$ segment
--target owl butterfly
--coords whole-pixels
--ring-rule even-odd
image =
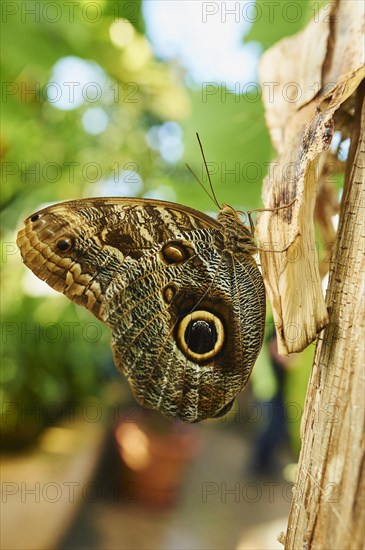
[[[159,410],[167,416],[177,416],[188,423],[223,415],[230,409],[236,396],[246,385],[263,341],[265,317],[265,291],[262,277],[254,258],[257,250],[251,229],[244,225],[236,211],[228,205],[222,205],[217,220],[191,208],[172,203],[147,199],[113,198],[91,198],[60,203],[39,211],[25,220],[25,227],[19,231],[17,241],[24,263],[41,279],[75,303],[83,306],[111,328],[112,346],[116,366],[126,375],[136,399],[143,406]]]

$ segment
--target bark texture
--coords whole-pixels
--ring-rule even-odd
[[[302,448],[285,542],[285,549],[359,549],[364,547],[365,511],[364,460],[365,451],[364,438],[364,397],[365,393],[364,372],[365,342],[364,295],[365,249],[364,222],[365,192],[365,110],[364,95],[365,87],[363,82],[358,91],[354,125],[337,237],[332,256],[329,283],[326,299],[330,322],[318,339],[315,359],[307,395],[302,427]]]
[[[286,550],[353,550],[365,547],[364,425],[365,377],[364,367],[365,351],[364,281],[365,261],[365,233],[364,220],[365,198],[365,156],[364,3],[351,0],[334,0],[330,15],[325,11],[303,31],[280,42],[264,54],[261,64],[261,82],[277,82],[280,92],[278,99],[265,97],[266,117],[274,146],[277,152],[276,168],[264,181],[263,198],[266,208],[277,208],[296,200],[290,209],[265,212],[258,222],[259,243],[268,243],[267,252],[261,255],[265,283],[272,306],[278,337],[279,353],[299,351],[317,337],[316,355],[308,388],[302,424],[302,444],[287,531],[279,537]],[[336,130],[342,143],[350,136],[351,144],[345,170],[345,180],[337,235],[331,218],[337,209],[337,190],[328,174],[342,172],[341,156],[331,142]],[[314,240],[314,215],[321,231],[326,254],[333,243],[326,300],[323,299],[321,276],[328,267],[319,265]],[[288,83],[295,83],[298,89],[306,91],[299,102],[290,101],[283,91],[289,90]],[[289,327],[298,327],[297,338],[291,337]],[[292,178],[284,178],[288,166],[293,167]],[[286,254],[273,253],[275,242]],[[294,255],[296,245],[301,254]]]

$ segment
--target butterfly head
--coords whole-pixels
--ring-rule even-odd
[[[232,207],[228,205],[223,205],[218,216],[218,220],[222,226],[222,230],[225,242],[226,250],[232,253],[242,253],[251,255],[255,255],[257,252],[257,246],[251,231],[250,228],[245,225],[241,219],[237,211]]]

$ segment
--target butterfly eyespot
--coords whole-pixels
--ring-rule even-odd
[[[176,241],[172,241],[165,244],[161,250],[161,254],[164,261],[170,264],[182,262],[189,258],[193,255],[194,251],[189,243],[180,242]]]
[[[225,338],[224,326],[220,318],[210,312],[202,310],[197,310],[187,315],[181,320],[177,330],[177,342],[182,352],[190,359],[196,362],[204,362],[216,356],[221,350],[223,346]]]
[[[41,216],[40,214],[33,214],[35,215],[31,216],[31,218],[30,218],[32,222],[34,222],[38,220]]]
[[[166,303],[171,303],[173,299],[176,294],[177,290],[176,286],[172,284],[169,284],[164,287],[162,291],[163,298]]]
[[[70,250],[72,246],[72,242],[71,239],[67,238],[65,238],[57,241],[56,246],[59,251],[64,252]]]

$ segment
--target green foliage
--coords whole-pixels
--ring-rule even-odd
[[[4,256],[6,260],[2,270],[3,298],[1,305],[2,326],[1,393],[2,406],[0,423],[3,446],[18,446],[29,442],[49,422],[59,420],[65,410],[70,411],[70,405],[77,409],[92,395],[96,396],[100,394],[100,382],[112,373],[114,368],[108,343],[110,336],[108,329],[82,309],[77,308],[55,292],[49,297],[30,295],[26,291],[32,288],[32,274],[25,274],[18,253]],[[12,251],[9,247],[3,246],[3,251]]]
[[[298,455],[301,447],[300,426],[304,409],[304,404],[307,387],[314,357],[315,345],[311,344],[302,352],[291,357],[291,365],[287,370],[285,384],[285,400],[287,415],[287,423],[293,449]]]
[[[192,115],[184,125],[185,135],[190,137],[186,141],[185,158],[187,163],[196,170],[198,176],[203,182],[207,180],[198,144],[195,138],[195,132],[199,132],[217,196],[220,202],[227,203],[244,210],[259,207],[262,180],[267,171],[267,163],[270,153],[270,143],[265,124],[263,107],[259,87],[256,93],[235,96],[224,88],[216,86],[200,93],[196,92],[191,94],[192,106]],[[192,181],[188,194],[181,191],[178,195],[178,199],[193,205],[198,201],[206,210],[216,210],[215,205],[204,196],[202,190]]]
[[[251,10],[249,20],[254,22],[250,30],[244,39],[245,43],[252,41],[257,41],[266,49],[274,44],[284,37],[292,35],[301,30],[309,21],[313,19],[317,20],[320,8],[324,5],[330,6],[330,2],[323,0],[314,2],[311,0],[302,0],[294,2],[291,0],[279,0],[275,1],[260,0],[256,0],[255,5]]]
[[[2,208],[18,200],[17,210],[31,211],[41,202],[90,195],[90,184],[94,184],[94,194],[102,194],[103,182],[109,177],[117,177],[118,172],[132,162],[137,163],[138,172],[145,178],[152,172],[156,153],[147,147],[145,132],[152,123],[170,119],[180,120],[186,113],[188,102],[187,94],[168,66],[154,60],[150,45],[145,37],[122,21],[118,36],[131,32],[130,41],[123,48],[110,41],[111,28],[117,24],[116,14],[121,12],[121,17],[130,16],[138,31],[143,28],[140,12],[140,2],[113,2],[99,2],[102,16],[92,23],[88,19],[96,15],[83,11],[83,3],[77,3],[72,24],[68,10],[61,10],[62,18],[54,22],[41,17],[38,24],[32,16],[25,19],[21,10],[13,17],[8,17],[4,31],[9,55],[3,58],[2,67],[3,88],[6,107],[3,118],[3,154],[4,158],[2,190]],[[62,90],[54,82],[54,63],[68,56],[86,61],[94,72],[97,86],[79,85],[77,75],[70,75],[70,85]],[[102,109],[111,122],[105,132],[89,136],[82,127],[84,113],[94,107]],[[62,111],[59,107],[59,98],[70,97],[81,88],[85,101],[77,108]],[[27,10],[38,7],[43,5],[38,2],[27,2]],[[5,212],[5,224],[12,229],[13,224]]]

